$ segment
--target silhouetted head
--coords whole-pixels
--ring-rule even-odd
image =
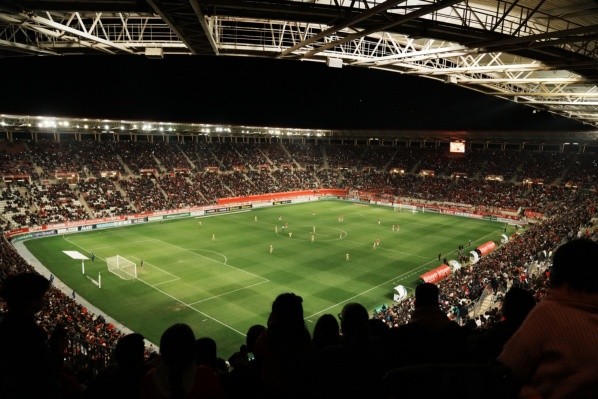
[[[362,305],[358,303],[349,303],[344,306],[340,315],[341,323],[340,322],[343,338],[360,337],[369,336],[369,328],[368,323],[369,315],[367,309]]]
[[[246,339],[246,346],[248,351],[254,353],[255,343],[260,335],[266,330],[266,326],[259,324],[255,324],[257,325],[253,325],[248,329]]]
[[[598,293],[598,243],[587,239],[575,239],[564,244],[558,247],[554,255],[550,277],[551,285],[556,288],[565,286],[574,291],[590,293]]]
[[[520,287],[511,287],[505,295],[502,307],[502,314],[507,321],[508,322],[515,325],[521,325],[521,324],[528,314],[536,304],[535,298],[531,292]]]
[[[136,333],[130,333],[119,338],[114,349],[114,358],[119,367],[129,368],[130,367],[139,367],[143,365],[145,361],[145,344],[143,335]]]
[[[439,305],[439,289],[435,284],[431,283],[421,283],[416,287],[415,294],[415,305],[416,307],[432,305]]]
[[[197,339],[195,344],[196,350],[196,364],[215,365],[217,358],[217,345],[215,340],[209,337],[203,337]]]
[[[330,314],[323,314],[317,320],[313,330],[313,343],[318,348],[337,345],[339,344],[340,334],[340,326],[338,321],[334,315]]]
[[[161,337],[160,344],[160,354],[165,364],[178,369],[185,368],[193,364],[195,359],[195,338],[194,333],[189,325],[182,323],[178,323],[171,326],[165,330]]]
[[[29,272],[10,276],[5,280],[3,288],[0,292],[0,296],[4,298],[8,306],[9,310],[13,310],[21,312],[25,312],[34,314],[41,310],[45,293],[49,290],[50,283],[48,279],[37,273]]]
[[[269,328],[271,323],[288,326],[304,325],[303,307],[302,304],[303,301],[302,297],[292,293],[283,293],[278,296],[273,303],[269,321]]]
[[[382,339],[387,339],[390,332],[390,327],[381,319],[376,318],[372,318],[368,320],[369,331],[371,335]]]

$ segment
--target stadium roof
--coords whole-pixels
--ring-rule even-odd
[[[146,141],[199,140],[203,137],[207,140],[226,141],[277,141],[300,142],[311,140],[324,142],[337,141],[349,143],[361,142],[370,145],[386,145],[404,142],[435,143],[454,141],[461,141],[483,143],[511,143],[537,145],[564,145],[572,143],[598,149],[598,131],[507,131],[493,130],[489,131],[421,130],[395,129],[391,130],[377,129],[362,130],[358,129],[313,129],[198,123],[185,123],[62,117],[34,116],[0,114],[0,134],[6,134],[10,141],[16,137],[28,137],[36,139],[49,136],[59,140],[61,135],[71,135],[80,141],[82,135],[89,135],[100,141],[121,140],[135,140],[142,135]]]
[[[138,0],[52,1],[4,0],[0,6],[0,56],[78,55],[97,54],[128,54],[159,58],[177,54],[257,57],[314,61],[338,68],[348,65],[427,77],[526,105],[598,127],[598,0],[468,0],[362,0],[251,0]]]

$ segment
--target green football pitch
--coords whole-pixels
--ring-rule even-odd
[[[422,273],[439,266],[438,253],[454,260],[459,245],[465,245],[472,239],[472,247],[491,240],[499,243],[503,225],[499,223],[431,213],[394,212],[392,208],[352,202],[329,200],[254,209],[249,211],[208,217],[183,219],[51,237],[27,241],[25,245],[37,259],[66,284],[111,317],[157,344],[163,331],[173,323],[182,322],[192,325],[197,337],[211,337],[216,340],[220,357],[228,358],[244,342],[246,330],[253,324],[266,324],[272,302],[279,293],[293,292],[303,297],[306,322],[311,331],[319,316],[325,313],[338,314],[345,303],[358,301],[370,310],[392,302],[393,287],[400,284],[412,292]],[[108,271],[105,259],[119,255],[137,264],[138,278],[133,280],[124,280]],[[69,258],[63,251],[77,251],[88,256],[93,253],[96,259],[85,261],[85,276],[80,261]],[[97,279],[101,272],[102,289],[92,283],[89,278]],[[381,243],[374,249],[376,239]]]

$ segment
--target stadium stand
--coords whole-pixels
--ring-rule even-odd
[[[598,242],[598,234],[593,221],[598,178],[595,154],[536,153],[523,151],[474,150],[463,158],[449,159],[436,148],[384,147],[349,145],[268,144],[200,142],[190,143],[138,143],[134,142],[104,143],[117,156],[108,156],[90,141],[64,143],[3,142],[0,151],[2,176],[22,174],[28,177],[17,182],[7,178],[1,183],[0,220],[3,231],[53,222],[128,214],[132,211],[154,211],[213,204],[220,198],[318,188],[336,188],[365,190],[382,197],[453,204],[469,209],[482,209],[500,214],[519,214],[529,209],[542,216],[511,241],[483,258],[475,267],[463,267],[439,283],[440,309],[470,334],[490,329],[501,320],[501,299],[512,286],[532,291],[539,302],[548,290],[550,260],[541,254],[553,251],[563,242],[583,235]],[[68,338],[62,366],[82,385],[89,384],[111,364],[113,348],[124,334],[100,315],[93,314],[75,299],[51,285],[45,306],[35,319],[48,336],[62,328]],[[376,393],[423,371],[418,368],[396,369],[415,365],[394,364],[386,358],[384,368],[353,389],[362,394],[377,383]],[[371,311],[371,319],[382,321],[383,329],[395,329],[410,322],[415,299],[409,299]],[[0,285],[11,275],[34,271],[3,235],[0,247]],[[446,378],[475,370],[475,356],[464,353],[454,362],[456,366],[437,365],[426,367],[425,373],[441,373]],[[476,381],[489,381],[486,386],[498,386],[497,378],[505,378],[503,369],[487,366]],[[470,309],[485,293],[495,299],[490,309],[472,315]],[[306,363],[305,378],[326,378],[327,370]],[[229,397],[240,397],[243,388],[227,386],[228,378],[221,378]],[[379,345],[391,344],[376,341],[376,345],[350,349],[371,360],[363,351],[380,350]],[[251,385],[251,390],[268,397],[253,380],[243,382]],[[489,181],[486,175],[503,175],[503,181]],[[434,176],[420,176],[421,169],[435,170]],[[146,358],[155,360],[156,354],[147,349]],[[468,178],[454,178],[456,171],[464,173]],[[108,178],[101,174],[108,171],[117,172]],[[324,389],[322,379],[312,385]],[[85,397],[84,391],[70,397]],[[0,302],[3,315],[7,304]],[[405,173],[394,173],[399,167]],[[469,387],[484,387],[483,383]]]

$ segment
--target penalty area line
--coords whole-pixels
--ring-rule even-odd
[[[193,302],[189,303],[189,305],[193,305],[221,297],[227,295],[259,285],[265,283],[269,282],[269,280],[265,281],[263,281],[246,286],[233,290],[217,295],[200,300]]]
[[[156,287],[141,279],[136,279],[139,281],[153,289],[172,299],[177,302],[184,306],[201,315],[237,333],[242,336],[245,336],[246,334],[223,322],[195,308],[190,304],[186,303],[172,295]]]

